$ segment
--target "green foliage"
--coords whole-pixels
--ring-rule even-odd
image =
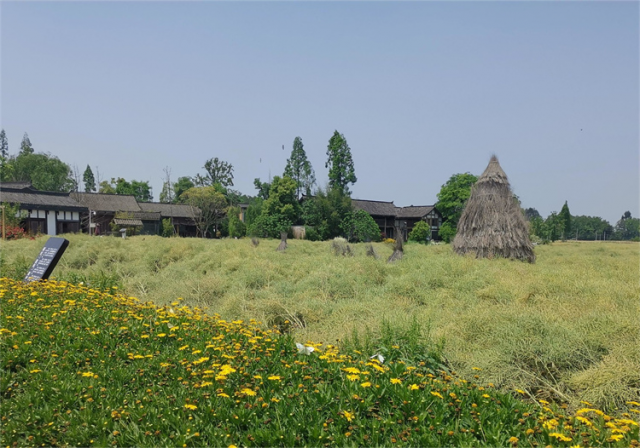
[[[229,163],[221,160],[216,157],[215,158],[207,160],[204,165],[204,169],[206,170],[206,174],[202,177],[200,174],[196,175],[195,184],[199,186],[212,186],[217,183],[221,184],[224,187],[233,186],[233,166]]]
[[[194,187],[195,185],[192,179],[187,176],[179,177],[176,183],[173,184],[174,202],[180,203],[183,202],[182,198],[182,194],[188,190]]]
[[[0,158],[6,159],[9,155],[8,148],[9,150],[8,143],[8,142],[5,131],[3,128],[0,132]]]
[[[138,202],[151,202],[153,198],[152,193],[152,188],[147,181],[140,181],[132,180],[131,182],[127,181],[123,178],[118,178],[116,179],[112,178],[109,186],[112,188],[105,188],[103,192],[102,186],[103,184],[101,181],[101,192],[108,193],[114,193],[120,195],[133,195]]]
[[[162,219],[162,236],[165,237],[171,237],[175,235],[175,230],[171,220],[171,218],[164,218],[166,219]]]
[[[87,167],[84,172],[83,175],[83,179],[85,190],[85,192],[94,192],[96,191],[96,187],[95,178],[93,173],[89,165],[87,165]]]
[[[261,182],[259,178],[255,178],[254,181],[254,185],[256,189],[257,191],[258,189],[258,197],[264,200],[267,200],[269,196],[269,191],[271,187],[271,183],[265,182]]]
[[[105,180],[100,182],[98,192],[104,194],[116,194],[116,191],[114,187],[107,181]]]
[[[444,242],[449,243],[453,240],[456,234],[456,227],[449,221],[445,221],[441,226],[438,233],[440,237]]]
[[[437,195],[438,201],[436,205],[437,210],[442,214],[443,220],[448,221],[455,227],[460,217],[470,195],[471,189],[477,180],[477,176],[468,173],[462,174],[455,174],[442,186],[440,191]]]
[[[12,156],[8,162],[11,166],[11,177],[4,180],[20,182],[30,182],[34,188],[45,191],[68,192],[73,189],[74,184],[70,167],[56,157],[48,154],[34,153],[32,146],[25,146],[17,156]]]
[[[595,240],[598,234],[599,235],[598,239],[602,239],[603,232],[610,236],[613,234],[613,227],[605,220],[599,217],[585,216],[581,215],[572,217],[572,228],[573,226],[572,234],[568,236],[569,238],[573,237],[579,240]]]
[[[439,234],[442,239],[447,242],[452,241],[455,235],[458,221],[469,197],[470,197],[471,189],[477,180],[477,176],[469,173],[454,174],[442,187],[440,191],[437,195],[438,201],[436,205],[437,210],[442,214],[443,222]]]
[[[627,211],[616,224],[614,231],[613,238],[619,240],[631,240],[636,239],[640,237],[640,219],[631,217],[631,212]]]
[[[227,206],[227,202],[224,196],[212,186],[206,187],[194,187],[188,190],[181,195],[181,200],[186,204],[192,206],[192,214],[199,232],[202,237],[206,237],[208,233],[215,235],[218,230],[218,224],[221,218],[226,215]]]
[[[250,201],[248,208],[245,213],[245,223],[247,228],[253,223],[254,223],[258,216],[260,216],[262,212],[262,206],[264,202],[261,198],[255,198]]]
[[[542,228],[540,237],[545,241],[554,242],[561,238],[563,230],[564,224],[562,220],[558,214],[554,210],[547,218],[544,222]]]
[[[296,181],[287,176],[283,177],[275,176],[271,185],[269,192],[269,198],[263,203],[262,212],[263,215],[273,216],[278,215],[292,224],[297,222],[301,213],[301,208],[297,198],[296,191],[297,186]]]
[[[27,133],[25,132],[23,139],[21,143],[20,155],[27,155],[32,154],[34,153],[34,149],[31,143]]]
[[[280,238],[280,233],[285,232],[290,233],[292,222],[284,216],[279,214],[270,215],[263,213],[257,217],[251,225],[247,226],[247,233],[249,236],[265,238]]]
[[[318,233],[321,240],[326,240],[341,236],[343,231],[341,227],[343,221],[352,211],[351,199],[343,193],[340,188],[330,188],[326,192],[319,188],[315,196],[307,199],[303,205],[302,217],[305,225],[313,226]]]
[[[241,209],[238,207],[233,207],[228,210],[227,214],[228,218],[228,230],[229,236],[233,238],[238,237],[238,238],[246,236],[246,227],[244,223],[240,219]]]
[[[567,201],[566,200],[558,217],[560,221],[562,239],[565,240],[569,237],[572,229],[571,220],[572,220]]]
[[[329,187],[331,190],[336,189],[340,190],[344,196],[351,195],[347,184],[354,184],[357,180],[355,173],[353,161],[350,148],[345,137],[336,130],[329,141],[327,152],[327,161],[324,167],[329,169]]]
[[[365,210],[355,210],[347,213],[340,225],[340,228],[349,242],[376,242],[380,240],[380,230],[374,219]]]
[[[293,149],[290,157],[287,162],[283,175],[289,177],[296,181],[297,187],[296,193],[298,198],[303,194],[308,196],[311,195],[311,189],[315,182],[315,173],[308,159],[304,150],[302,141],[300,137],[295,137],[293,144]]]
[[[161,192],[159,197],[159,201],[162,203],[170,203],[174,202],[175,196],[174,189],[173,191],[173,186],[170,182],[165,181],[163,184]]]
[[[424,221],[418,221],[414,226],[408,237],[409,241],[413,241],[425,244],[430,240],[431,236],[431,231],[430,227],[428,223]]]
[[[535,218],[541,218],[541,216],[537,209],[533,208],[526,208],[528,209],[524,210],[524,214],[527,220],[530,221]]]
[[[314,227],[309,226],[305,226],[305,239],[311,241],[318,241],[322,240],[320,235]]]
[[[4,221],[7,228],[12,227],[19,227],[22,220],[28,216],[28,211],[20,209],[20,204],[16,203],[13,204],[9,203],[4,203],[0,204],[4,207]]]

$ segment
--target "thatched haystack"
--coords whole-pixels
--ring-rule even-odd
[[[473,187],[469,198],[457,225],[457,233],[453,242],[453,249],[460,255],[470,252],[475,253],[477,258],[488,258],[499,257],[523,260],[531,263],[535,262],[535,256],[529,236],[528,224],[513,195],[506,175],[500,166],[497,157],[494,155],[483,173]]]
[[[402,232],[400,228],[396,225],[395,230],[396,239],[394,247],[394,251],[387,261],[388,263],[393,262],[397,260],[401,260],[403,256],[403,241]]]
[[[287,232],[281,232],[281,241],[277,249],[277,251],[284,251],[287,247]]]

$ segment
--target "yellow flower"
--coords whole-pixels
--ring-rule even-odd
[[[229,398],[229,395],[228,395],[224,393],[218,393],[217,396],[220,397]]]
[[[359,379],[359,375],[352,374],[348,374],[350,375],[347,375],[347,378],[351,381],[357,381]]]
[[[549,435],[550,437],[554,437],[558,439],[560,441],[568,442],[572,440],[570,437],[567,437],[562,434],[558,433],[550,433]]]
[[[520,393],[520,394],[524,395],[526,394],[523,390],[517,389],[516,388],[516,392]]]
[[[363,382],[365,383],[361,383],[361,387],[365,388],[370,387],[371,387],[371,383],[369,382]]]
[[[443,399],[443,397],[440,393],[431,391],[431,393],[432,395],[440,398],[441,399]]]
[[[166,337],[166,334],[165,333],[161,333],[156,336],[161,338],[163,337]]]
[[[184,407],[189,410],[193,410],[197,409],[197,406],[189,404],[185,404]]]
[[[391,378],[391,380],[390,380],[392,384],[401,384],[402,382],[402,380],[397,378]]]
[[[281,377],[277,375],[271,375],[273,376],[269,376],[268,379],[271,380],[276,381],[280,381],[281,379]]]
[[[610,439],[616,441],[616,442],[619,441],[625,437],[621,434],[615,434],[610,436]]]
[[[485,398],[489,398],[491,397],[487,394],[483,394],[482,397]]]
[[[361,372],[360,370],[354,367],[348,367],[343,369],[345,372],[353,374],[360,374]]]
[[[418,390],[419,388],[420,387],[416,384],[413,384],[409,386],[409,389],[412,390]]]
[[[511,437],[508,441],[509,443],[514,444],[514,445],[518,443],[519,439],[516,437]]]
[[[255,396],[256,394],[256,392],[248,388],[245,388],[240,391],[248,396]]]
[[[633,401],[630,401],[626,402],[626,404],[634,406],[636,406],[640,407],[640,403]]]
[[[354,417],[354,413],[352,413],[348,411],[343,411],[343,414],[346,419],[350,422],[352,421]]]

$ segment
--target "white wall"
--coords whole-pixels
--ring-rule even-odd
[[[47,218],[47,234],[53,236],[57,235],[56,234],[56,212],[52,211],[48,211],[46,212]]]

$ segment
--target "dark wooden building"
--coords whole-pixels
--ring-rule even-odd
[[[199,212],[199,209],[194,210],[191,206],[183,204],[161,203],[151,202],[138,203],[142,211],[146,213],[156,213],[159,215],[160,227],[160,232],[162,228],[160,220],[167,219],[171,219],[175,234],[186,237],[194,237],[198,234],[193,214]]]

